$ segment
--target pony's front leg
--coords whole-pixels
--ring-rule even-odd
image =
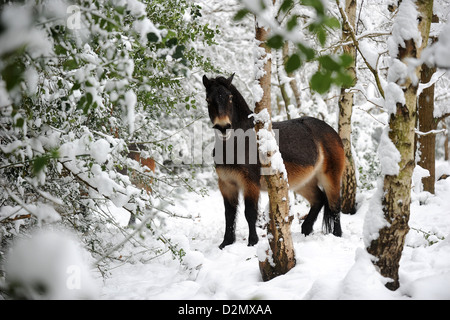
[[[246,186],[244,191],[245,211],[245,216],[248,223],[249,229],[249,233],[248,246],[253,246],[257,244],[259,239],[258,238],[256,230],[256,224],[258,213],[258,206],[260,191],[259,185],[255,183],[248,182]]]
[[[224,198],[225,212],[225,222],[226,222],[224,239],[222,243],[220,244],[219,248],[222,249],[226,246],[234,243],[235,241],[235,225],[236,221],[237,203],[235,204]]]
[[[219,178],[219,188],[221,191],[224,200],[225,212],[225,233],[223,242],[220,244],[219,248],[222,249],[226,246],[235,243],[235,233],[236,217],[238,202],[238,197],[239,191],[236,185],[224,182]]]
[[[257,244],[259,239],[258,238],[256,230],[256,225],[258,210],[258,200],[254,201],[256,200],[249,198],[245,200],[245,216],[248,223],[249,229],[249,233],[248,246],[253,246]]]

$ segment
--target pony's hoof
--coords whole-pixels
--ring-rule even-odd
[[[249,239],[248,246],[250,246],[248,247],[253,246],[257,244],[259,239],[258,238],[257,236],[255,239]]]
[[[306,236],[310,235],[311,234],[313,230],[312,226],[307,226],[303,224],[301,228],[301,233],[305,235]]]
[[[234,243],[234,240],[225,240],[219,245],[219,249],[221,249],[221,250],[225,247]]]

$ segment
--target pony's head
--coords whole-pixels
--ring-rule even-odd
[[[203,83],[206,89],[206,99],[208,106],[208,110],[210,119],[213,124],[213,128],[219,130],[225,139],[227,133],[227,129],[232,129],[232,122],[234,109],[233,105],[232,82],[234,74],[228,78],[220,77],[213,79],[208,79],[206,75],[203,78]]]

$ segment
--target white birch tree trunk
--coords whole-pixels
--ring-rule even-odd
[[[414,153],[414,142],[417,107],[417,91],[420,74],[420,66],[411,65],[411,59],[419,58],[423,49],[427,43],[431,22],[433,1],[425,0],[403,0],[399,7],[391,38],[388,43],[391,59],[386,90],[386,100],[385,107],[390,114],[389,129],[385,131],[380,143],[379,151],[382,170],[384,177],[382,203],[383,226],[378,230],[378,234],[368,245],[367,251],[375,258],[373,262],[379,269],[382,276],[392,279],[385,286],[392,290],[396,290],[399,286],[399,264],[404,245],[405,237],[409,230],[408,224],[410,213],[411,191],[411,180],[415,164]],[[366,224],[377,219],[366,218]],[[366,239],[374,236],[365,234]],[[381,214],[374,211],[371,215]]]
[[[287,273],[296,264],[294,249],[290,229],[292,218],[289,211],[289,199],[287,175],[279,150],[262,150],[259,147],[259,155],[261,163],[261,170],[268,187],[269,203],[269,218],[268,231],[269,248],[263,247],[264,253],[259,255],[260,263],[260,269],[263,280],[267,281],[279,275]],[[275,139],[272,129],[270,113],[271,95],[271,60],[270,58],[271,50],[263,43],[267,40],[268,30],[256,24],[256,40],[260,42],[259,49],[260,55],[257,62],[258,65],[263,65],[264,74],[257,79],[263,92],[263,96],[255,105],[255,129],[258,139],[258,145],[261,146],[262,139]],[[273,166],[275,159],[278,166],[281,162],[282,168],[277,168]]]

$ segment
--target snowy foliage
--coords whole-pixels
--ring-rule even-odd
[[[167,140],[175,132],[201,115],[188,110],[196,107],[194,86],[186,81],[192,69],[211,71],[211,63],[199,55],[193,45],[194,41],[205,46],[212,44],[216,31],[198,21],[199,7],[186,1],[178,1],[169,8],[165,7],[168,1],[100,1],[82,0],[71,3],[61,0],[5,4],[1,7],[0,58],[0,135],[1,139],[0,186],[1,191],[0,228],[2,247],[6,247],[13,237],[28,233],[31,228],[45,224],[59,222],[83,234],[82,240],[101,265],[110,257],[110,249],[122,244],[113,238],[106,238],[104,232],[130,232],[117,225],[109,212],[112,205],[142,220],[138,233],[142,238],[147,236],[159,243],[149,253],[156,255],[167,250],[179,257],[179,253],[157,228],[170,213],[166,208],[173,199],[167,199],[167,195],[179,187],[194,190],[195,186],[186,180],[191,174],[188,169],[181,175],[163,164],[163,158],[172,148]],[[157,181],[154,173],[129,156],[131,145],[143,159],[152,157],[159,164]],[[167,121],[167,114],[176,114],[179,120]],[[147,186],[144,190],[137,186],[137,181]]]

